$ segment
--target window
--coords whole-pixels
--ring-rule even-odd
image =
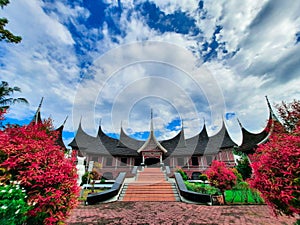
[[[106,166],[112,166],[112,164],[113,158],[111,157],[107,158],[106,159]]]
[[[198,166],[199,165],[198,158],[199,157],[193,157],[191,158],[192,162],[193,167],[194,166]]]
[[[184,164],[184,158],[180,157],[182,158],[177,158],[177,165],[180,166],[184,166],[185,162]]]
[[[134,165],[135,166],[140,166],[142,162],[142,159],[140,158],[135,158]]]
[[[127,164],[127,158],[123,157],[121,159],[121,166],[126,166]]]
[[[98,162],[98,157],[97,156],[93,156],[91,161]]]

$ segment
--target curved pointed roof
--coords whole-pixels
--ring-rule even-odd
[[[238,145],[231,139],[231,138],[227,130],[223,119],[221,129],[218,133],[213,136],[209,137],[209,142],[208,140],[207,146],[205,150],[204,154],[214,154],[218,153],[220,149],[229,148],[231,148]]]
[[[182,126],[181,130],[179,134],[180,134],[179,139],[179,141],[177,145],[178,148],[182,148],[186,147],[186,141],[184,131],[183,123],[182,121]]]
[[[111,155],[114,156],[138,156],[138,154],[136,150],[124,145],[125,146],[120,147],[119,144],[119,140],[108,136],[104,133],[101,126],[99,126],[98,134],[97,136],[98,140],[98,144],[103,147],[101,148],[103,149]]]
[[[63,141],[62,136],[64,126],[68,117],[66,117],[66,118],[61,126],[54,130],[58,132],[58,136],[56,142],[56,143],[64,149],[67,149]]]
[[[123,129],[123,127],[121,127],[120,136],[119,142],[118,143],[118,147],[127,147],[132,149],[137,150],[142,147],[142,146],[144,143],[144,141],[142,141],[134,139],[127,135]]]
[[[242,143],[239,147],[239,150],[245,152],[253,152],[253,151],[258,145],[266,142],[272,132],[274,124],[274,121],[278,121],[277,117],[276,116],[273,111],[268,99],[266,95],[266,99],[269,111],[269,116],[268,121],[266,126],[261,132],[257,133],[253,133],[244,128],[239,120],[238,121],[242,131]]]
[[[40,110],[41,112],[41,108],[43,101],[44,97],[43,96],[40,102],[36,112],[31,121],[30,124],[35,124],[42,123],[41,115]]]
[[[151,109],[151,115],[150,130],[150,134],[147,140],[146,141],[137,151],[139,154],[141,151],[156,150],[160,150],[166,153],[168,152],[157,140],[154,133],[153,124],[153,114]]]
[[[95,140],[96,138],[92,136],[87,134],[82,128],[81,122],[80,120],[79,125],[76,134],[74,138],[68,145],[69,146],[71,146],[73,148],[84,148]]]
[[[184,134],[184,129],[182,126],[182,128],[178,134],[174,137],[168,140],[165,140],[161,142],[161,145],[166,149],[168,149],[166,156],[173,155],[189,155],[186,140]]]
[[[209,139],[205,123],[202,129],[199,134],[193,137],[186,140],[187,145],[189,149],[194,149],[194,154],[197,155],[203,155],[207,146]]]

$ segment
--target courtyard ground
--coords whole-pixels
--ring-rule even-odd
[[[222,224],[226,225],[230,224],[247,225],[292,225],[297,219],[281,216],[276,218],[271,212],[267,205],[229,206],[209,206],[190,204],[179,202],[114,202],[112,203],[106,203],[90,206],[85,206],[81,205],[72,211],[71,215],[66,222],[69,225],[88,225],[117,224],[154,225],[162,224],[175,225],[217,225]]]

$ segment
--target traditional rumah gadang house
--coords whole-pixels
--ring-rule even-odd
[[[86,163],[92,161],[101,163],[103,176],[109,179],[115,177],[120,171],[131,171],[134,166],[169,166],[171,171],[175,171],[177,167],[182,167],[187,174],[191,176],[193,172],[201,172],[206,170],[210,165],[213,159],[225,162],[228,166],[233,167],[235,163],[233,151],[235,149],[247,153],[252,153],[259,144],[266,142],[272,130],[274,118],[276,118],[267,98],[269,113],[269,117],[267,125],[263,131],[259,133],[251,133],[239,122],[242,133],[242,144],[239,146],[232,140],[223,121],[222,126],[218,133],[212,136],[208,136],[205,123],[200,133],[190,138],[185,137],[183,128],[176,136],[168,140],[158,141],[154,133],[152,113],[151,112],[150,131],[150,135],[146,141],[137,140],[127,135],[122,127],[120,129],[120,139],[110,137],[104,133],[100,125],[96,136],[91,136],[84,131],[80,121],[78,129],[74,138],[68,145],[81,156],[86,157]]]
[[[190,138],[186,138],[183,127],[176,136],[168,140],[158,141],[154,133],[152,113],[151,112],[150,131],[149,138],[145,141],[135,139],[127,135],[121,125],[119,139],[112,138],[104,133],[100,125],[96,136],[91,136],[84,131],[80,122],[75,136],[69,145],[79,156],[84,156],[86,161],[86,166],[90,161],[99,162],[102,166],[102,174],[109,179],[115,178],[120,171],[131,171],[134,166],[169,166],[172,172],[180,166],[190,177],[193,172],[203,172],[208,168],[213,160],[217,160],[225,162],[230,167],[235,165],[233,150],[236,149],[247,154],[252,154],[259,144],[266,142],[273,129],[273,124],[277,119],[273,111],[267,98],[267,103],[269,110],[269,118],[266,127],[259,133],[251,133],[239,122],[242,134],[242,144],[238,146],[231,138],[223,121],[222,126],[218,133],[212,136],[208,136],[205,123],[200,133]],[[62,132],[64,128],[65,120],[62,125],[56,129],[59,133],[57,144],[66,149],[62,139]],[[32,123],[42,123],[40,112],[43,98],[31,122]]]

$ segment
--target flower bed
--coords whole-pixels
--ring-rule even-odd
[[[260,196],[258,192],[248,187],[235,187],[234,189],[225,191],[225,194],[226,202],[232,204],[263,204],[264,202],[262,198]],[[185,180],[185,184],[188,190],[204,194],[208,194],[216,196],[221,195],[220,191],[216,188],[208,184],[204,183],[199,183],[195,182],[191,183]]]

